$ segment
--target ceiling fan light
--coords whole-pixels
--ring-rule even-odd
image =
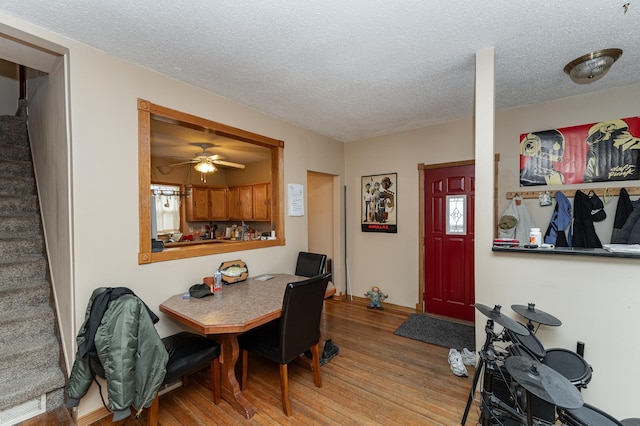
[[[216,171],[217,171],[217,169],[214,165],[207,161],[200,161],[194,166],[195,170],[201,173],[212,173]]]
[[[567,64],[564,68],[564,72],[568,74],[573,81],[578,84],[588,84],[596,81],[603,77],[622,54],[623,50],[614,48],[596,51],[579,57]]]

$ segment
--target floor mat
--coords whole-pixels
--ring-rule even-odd
[[[472,351],[475,349],[475,328],[472,326],[434,318],[424,314],[411,314],[399,328],[393,334],[449,348],[455,348],[459,350],[465,347]]]

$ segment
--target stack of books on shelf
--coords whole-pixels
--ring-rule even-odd
[[[518,247],[519,245],[519,240],[515,239],[514,239],[497,238],[493,240],[493,243],[494,247]]]

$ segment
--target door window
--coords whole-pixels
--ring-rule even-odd
[[[453,196],[446,196],[447,218],[447,224],[446,235],[466,235],[466,223],[465,219],[466,213],[466,195],[455,195]]]

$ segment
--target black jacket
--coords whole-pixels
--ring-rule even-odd
[[[593,248],[602,248],[601,242],[595,230],[594,223],[591,214],[591,203],[588,196],[579,190],[577,190],[575,194],[574,203],[574,221],[572,243],[572,247]]]

